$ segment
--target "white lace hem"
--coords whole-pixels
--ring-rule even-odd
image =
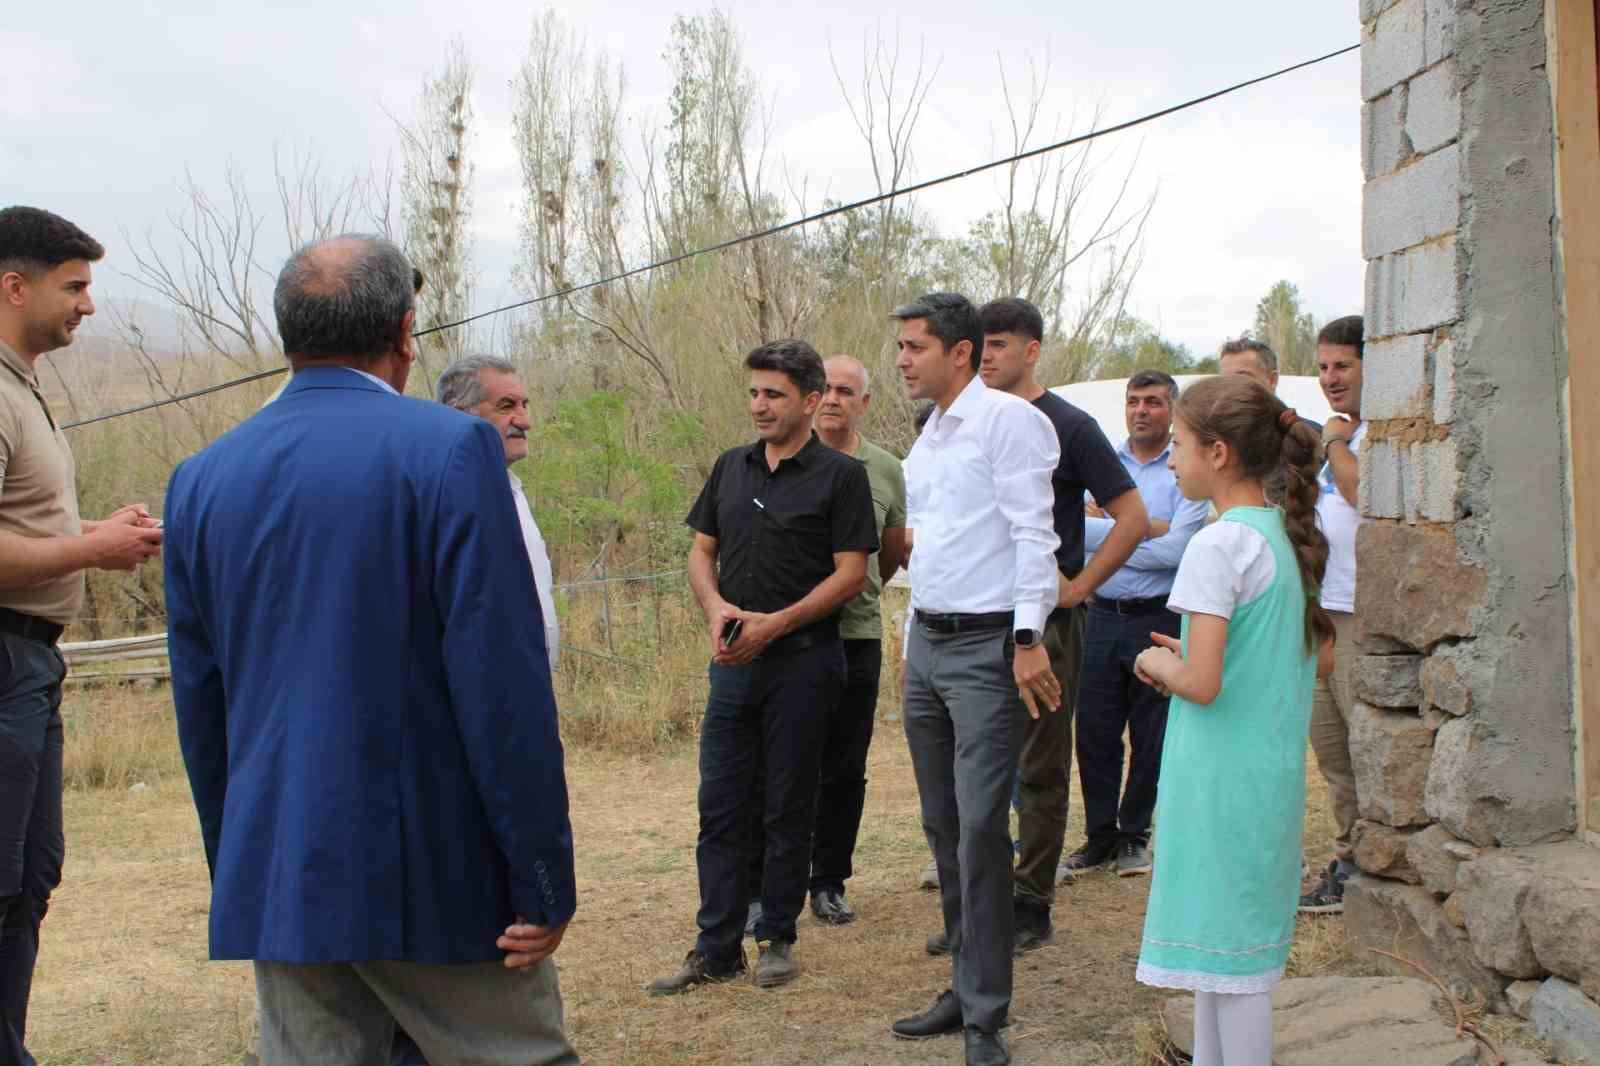
[[[1223,975],[1194,971],[1167,969],[1140,962],[1136,971],[1136,980],[1140,983],[1156,987],[1229,994],[1256,994],[1269,991],[1284,977],[1284,967],[1280,966],[1265,973],[1245,975]]]

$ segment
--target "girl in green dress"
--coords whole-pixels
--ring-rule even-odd
[[[1282,976],[1294,932],[1305,804],[1305,750],[1318,653],[1331,639],[1333,626],[1317,601],[1328,545],[1315,523],[1319,438],[1269,391],[1249,378],[1225,375],[1190,385],[1177,404],[1170,464],[1185,498],[1212,500],[1221,518],[1192,538],[1180,565],[1168,606],[1183,615],[1181,641],[1161,636],[1135,662],[1140,678],[1172,697],[1160,774],[1157,822],[1159,837],[1137,977],[1142,983],[1196,993],[1194,1066],[1272,1066],[1271,988]],[[1282,463],[1288,477],[1282,509],[1266,505],[1261,481]]]

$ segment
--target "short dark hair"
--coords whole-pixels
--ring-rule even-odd
[[[1128,379],[1127,391],[1163,386],[1167,389],[1170,401],[1175,402],[1179,395],[1179,387],[1175,377],[1158,369],[1145,369],[1138,371]]]
[[[311,359],[349,357],[370,362],[392,347],[407,312],[414,308],[414,268],[395,244],[376,235],[346,235],[305,245],[293,253],[277,278],[273,304],[284,353]],[[316,253],[330,243],[344,241],[360,242],[362,250],[335,265]]]
[[[1279,363],[1277,355],[1269,345],[1262,341],[1246,336],[1225,341],[1219,348],[1219,357],[1246,352],[1254,353],[1259,365],[1268,372],[1277,372]]]
[[[812,393],[822,394],[826,388],[826,375],[822,357],[808,342],[798,339],[786,339],[766,343],[752,350],[745,359],[747,369],[782,372],[799,390],[802,398]]]
[[[979,316],[984,335],[1003,333],[1011,333],[1041,342],[1044,338],[1044,319],[1039,310],[1029,301],[1016,297],[1007,297],[991,301],[980,307]]]
[[[13,206],[0,210],[0,274],[15,272],[31,278],[47,272],[65,262],[76,260],[98,261],[105,255],[103,246],[73,223],[46,210],[24,206]]]
[[[1354,347],[1358,359],[1363,357],[1363,346],[1364,328],[1362,315],[1351,315],[1335,319],[1324,325],[1317,336],[1317,344]]]
[[[890,312],[890,318],[900,321],[925,319],[928,332],[941,341],[947,351],[964,339],[972,343],[970,362],[973,371],[977,371],[984,347],[984,332],[976,309],[969,299],[959,293],[937,292],[924,295]]]

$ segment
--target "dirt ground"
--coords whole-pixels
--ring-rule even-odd
[[[688,745],[655,757],[625,757],[578,748],[568,753],[573,817],[579,852],[580,911],[558,956],[571,1035],[587,1064],[959,1063],[958,1040],[908,1044],[889,1039],[888,1021],[921,1007],[948,982],[948,962],[924,955],[923,939],[939,925],[935,895],[914,887],[925,858],[905,742],[896,723],[881,721],[870,761],[868,799],[850,897],[862,916],[851,926],[827,929],[803,917],[797,952],[803,975],[789,988],[765,992],[745,983],[705,989],[677,999],[651,1000],[640,989],[651,978],[674,969],[694,939],[695,761]],[[30,1043],[47,1066],[163,1063],[183,1066],[237,1062],[247,1040],[253,993],[247,966],[206,961],[207,878],[186,784],[169,762],[144,785],[73,789],[67,797],[68,866],[45,926],[43,951],[33,995]],[[1058,891],[1055,943],[1018,963],[1010,1040],[1020,1064],[1122,1064],[1149,1063],[1159,995],[1133,981],[1147,879],[1119,879],[1106,869]],[[1303,921],[1292,969],[1296,972],[1354,972],[1338,920]],[[1313,782],[1309,840],[1326,839],[1320,790]],[[1081,832],[1077,796],[1069,844]]]

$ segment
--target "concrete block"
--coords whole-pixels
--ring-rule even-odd
[[[1411,446],[1409,458],[1411,487],[1407,496],[1408,505],[1415,505],[1416,513],[1407,515],[1412,520],[1420,519],[1436,522],[1452,522],[1458,517],[1461,479],[1456,441],[1450,438],[1440,440],[1417,442]]]
[[[1530,1001],[1528,1018],[1536,1032],[1550,1043],[1558,1055],[1573,1063],[1588,1066],[1600,1066],[1600,1005],[1587,997],[1577,988],[1566,982],[1553,978],[1544,983]]]
[[[1426,60],[1424,0],[1400,0],[1363,28],[1361,56],[1363,100],[1371,100],[1423,69]]]
[[[1423,825],[1430,820],[1424,803],[1435,736],[1417,715],[1380,709],[1357,701],[1348,713],[1349,746],[1361,818],[1399,828]]]
[[[1430,330],[1453,322],[1460,316],[1459,281],[1456,265],[1456,241],[1453,235],[1370,261],[1368,269],[1367,313],[1372,337],[1387,337]]]
[[[1395,170],[1412,154],[1405,129],[1406,86],[1402,84],[1371,102],[1362,105],[1362,144],[1363,174],[1368,180]]]
[[[1473,953],[1467,933],[1446,918],[1444,908],[1424,888],[1358,874],[1346,883],[1344,919],[1362,958],[1370,958],[1386,971],[1404,977],[1416,972],[1393,960],[1370,954],[1371,947],[1393,952],[1424,965],[1448,985],[1456,995],[1466,1000],[1480,994],[1493,1009],[1503,1008],[1506,979],[1481,964]]]
[[[1455,50],[1456,0],[1425,0],[1424,24],[1424,43],[1425,63],[1431,66],[1454,54]]]
[[[1534,954],[1545,971],[1578,985],[1589,997],[1600,999],[1600,854],[1587,843],[1571,841],[1518,849],[1532,866],[1531,886],[1524,903],[1523,920],[1529,933]]]
[[[1447,896],[1456,891],[1456,871],[1463,861],[1471,861],[1481,850],[1457,840],[1442,826],[1434,824],[1409,837],[1407,844],[1407,862],[1417,873],[1426,889],[1438,896]]]
[[[1427,334],[1407,334],[1370,342],[1365,345],[1362,372],[1363,379],[1361,413],[1363,418],[1372,421],[1402,418],[1426,417],[1431,408],[1431,403],[1427,345],[1429,338]]]
[[[1528,930],[1522,920],[1522,911],[1535,874],[1533,864],[1515,852],[1493,849],[1474,861],[1460,865],[1456,873],[1457,889],[1453,898],[1459,898],[1475,953],[1482,964],[1510,977],[1529,979],[1547,975],[1535,955]]]
[[[1404,137],[1416,153],[1427,154],[1459,138],[1461,123],[1455,62],[1447,60],[1418,75],[1409,83],[1405,111]]]
[[[1455,401],[1455,347],[1452,340],[1446,338],[1436,346],[1433,356],[1433,403],[1432,420],[1438,425],[1450,425],[1453,421]]]
[[[1398,829],[1376,822],[1360,819],[1352,829],[1351,841],[1356,863],[1368,874],[1414,884],[1421,884],[1421,876],[1408,861],[1408,841],[1417,831],[1413,829]]]
[[[1474,765],[1480,743],[1485,739],[1484,726],[1471,718],[1459,718],[1447,722],[1435,733],[1425,792],[1425,808],[1428,815],[1439,822],[1456,837],[1484,847],[1496,845],[1494,827],[1484,809],[1483,797],[1476,795]]]
[[[1417,650],[1426,651],[1447,638],[1472,635],[1471,611],[1481,603],[1486,589],[1485,571],[1462,561],[1454,536],[1446,530],[1401,525],[1390,522],[1366,522],[1358,529],[1356,549],[1360,579],[1357,583],[1356,610],[1359,633],[1389,637]]]
[[[1395,0],[1360,0],[1359,7],[1359,20],[1364,25],[1369,23],[1385,10],[1394,4]]]
[[[1369,259],[1414,246],[1428,240],[1456,232],[1460,212],[1459,195],[1460,145],[1451,145],[1418,158],[1393,173],[1375,178],[1365,184],[1363,210],[1363,256]]]
[[[1396,709],[1415,709],[1421,705],[1421,693],[1419,674],[1421,665],[1424,660],[1421,655],[1362,655],[1355,660],[1353,674],[1355,698],[1373,706]]]
[[[1401,461],[1402,446],[1390,441],[1366,441],[1359,452],[1358,508],[1363,515],[1373,518],[1402,519],[1406,512],[1404,468]]]
[[[1513,982],[1506,988],[1506,996],[1508,1005],[1512,1013],[1524,1019],[1528,1018],[1532,998],[1537,992],[1541,986],[1541,982],[1534,980],[1523,980]]]

